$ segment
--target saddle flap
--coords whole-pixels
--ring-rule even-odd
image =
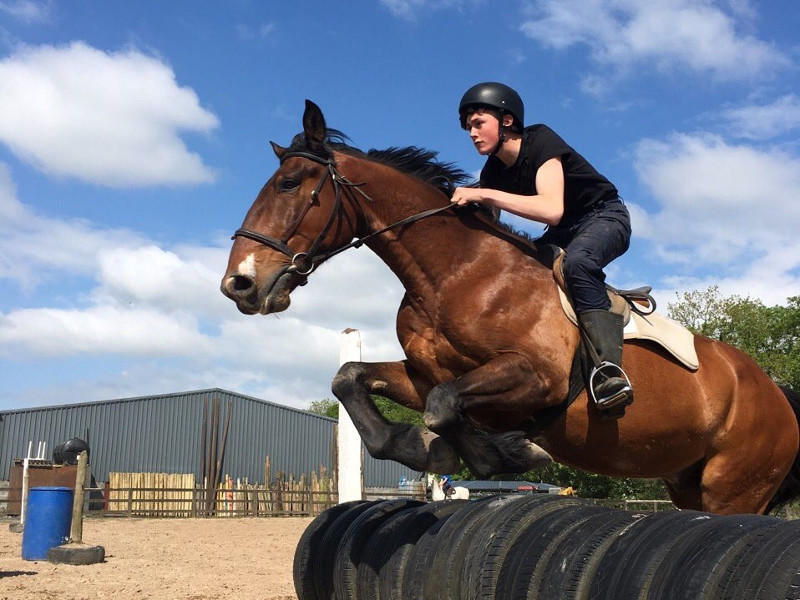
[[[577,319],[565,280],[563,272],[563,263],[566,253],[563,249],[559,248],[553,263],[553,274],[562,294],[562,299],[566,296],[567,304],[562,303],[566,314],[571,322],[577,325]],[[610,311],[614,313],[622,316],[624,325],[629,322],[631,313],[630,302],[615,289],[607,285],[606,288],[611,305]],[[646,288],[638,288],[638,290],[643,290]]]
[[[606,285],[611,303],[611,311],[622,315],[625,326],[624,339],[646,339],[661,345],[690,370],[696,370],[699,365],[694,343],[694,336],[684,327],[673,320],[655,313],[656,303],[650,294],[651,286],[644,286],[630,290],[620,290]],[[553,263],[553,275],[557,283],[562,307],[567,317],[574,325],[578,326],[578,319],[573,307],[563,275],[563,261],[566,254],[560,247]]]

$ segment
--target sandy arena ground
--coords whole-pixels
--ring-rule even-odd
[[[51,564],[46,561],[26,561],[21,558],[22,534],[9,531],[10,520],[0,518],[0,600],[88,600],[109,599],[206,600],[227,599],[250,600],[296,600],[292,577],[292,565],[296,544],[311,518],[265,518],[167,519],[87,518],[84,522],[83,540],[85,544],[104,546],[105,563],[77,566]]]

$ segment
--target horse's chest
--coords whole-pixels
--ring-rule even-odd
[[[474,368],[479,364],[479,362],[459,351],[446,336],[432,328],[408,332],[400,341],[409,363],[419,372],[432,381],[439,382],[450,379]]]

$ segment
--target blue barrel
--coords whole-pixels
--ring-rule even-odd
[[[48,486],[31,488],[28,494],[22,540],[22,558],[26,560],[45,560],[49,549],[69,542],[74,492],[73,488]]]

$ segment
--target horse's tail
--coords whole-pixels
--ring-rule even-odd
[[[799,451],[789,472],[774,496],[769,503],[767,507],[767,513],[800,496],[800,451]],[[786,386],[779,386],[786,397],[793,410],[798,421],[798,425],[800,428],[800,395]]]

